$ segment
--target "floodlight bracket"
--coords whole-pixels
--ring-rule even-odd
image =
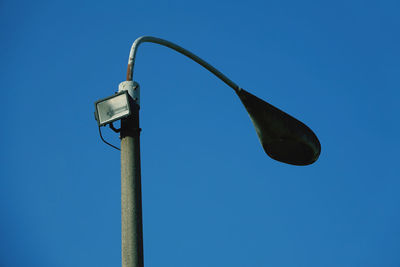
[[[112,121],[109,125],[109,128],[113,130],[114,132],[119,133],[121,130],[121,128],[118,129],[114,127],[113,123]]]
[[[131,98],[132,98],[133,102],[139,106],[140,106],[140,86],[137,82],[133,81],[124,81],[119,84],[119,87],[118,92],[120,92],[127,91]]]

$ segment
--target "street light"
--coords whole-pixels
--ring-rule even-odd
[[[121,230],[122,252],[122,267],[143,267],[143,243],[142,220],[141,185],[140,154],[140,133],[139,120],[140,98],[140,87],[133,79],[134,64],[138,46],[145,41],[168,47],[190,58],[214,74],[234,90],[245,107],[253,123],[260,141],[265,151],[271,158],[291,165],[309,165],[316,161],[320,155],[321,147],[317,137],[306,125],[291,116],[241,88],[227,77],[208,63],[189,51],[171,42],[159,38],[144,36],[135,40],[130,51],[127,73],[127,80],[119,84],[119,92],[115,95],[95,102],[95,116],[99,127],[107,125],[116,132],[120,132],[121,144]],[[121,128],[116,130],[112,123],[117,120],[121,120]]]

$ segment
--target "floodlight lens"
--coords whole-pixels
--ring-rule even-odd
[[[120,119],[129,115],[130,114],[130,110],[129,106],[128,97],[126,93],[122,93],[106,99],[96,102],[96,106],[98,117],[98,122],[100,126],[105,125],[114,121]]]

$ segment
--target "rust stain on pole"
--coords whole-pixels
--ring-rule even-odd
[[[127,81],[131,81],[132,79],[132,65],[133,65],[132,63],[128,63],[127,73],[127,77],[126,79]]]

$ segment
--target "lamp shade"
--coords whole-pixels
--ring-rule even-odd
[[[321,147],[319,140],[310,128],[298,120],[252,94],[240,88],[237,93],[241,101],[245,107],[255,127],[257,134],[265,152],[272,158],[278,161],[294,165],[309,165],[316,161],[320,155]]]

